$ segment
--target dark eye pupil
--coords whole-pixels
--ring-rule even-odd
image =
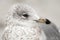
[[[25,17],[26,17],[30,16],[27,14],[22,15]]]

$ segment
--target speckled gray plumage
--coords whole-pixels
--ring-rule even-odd
[[[38,25],[39,24],[34,21],[34,20],[38,19],[38,15],[37,17],[36,13],[33,8],[29,7],[28,5],[22,4],[17,4],[13,6],[9,12],[9,14],[6,21],[7,23],[6,22],[6,27],[2,36],[2,40],[42,40],[42,39],[46,37],[41,35],[43,35],[41,30],[40,29]],[[22,16],[25,14],[25,13],[29,15],[29,17]]]

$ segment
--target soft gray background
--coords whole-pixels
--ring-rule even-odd
[[[49,19],[57,25],[58,29],[60,29],[60,0],[0,0],[0,35],[1,35],[5,27],[4,26],[5,22],[5,18],[8,13],[7,13],[9,9],[11,6],[12,5],[19,2],[20,3],[26,3],[31,6],[36,10],[38,15],[41,17],[45,17]]]

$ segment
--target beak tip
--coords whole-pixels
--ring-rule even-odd
[[[34,20],[37,22],[41,23],[50,24],[52,22],[50,20],[41,18],[38,20]]]
[[[49,24],[52,22],[50,20],[46,19],[46,22],[44,23]]]

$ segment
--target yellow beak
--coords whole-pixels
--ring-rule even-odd
[[[47,22],[46,21],[46,19],[40,18],[38,21],[38,22],[43,23]]]

